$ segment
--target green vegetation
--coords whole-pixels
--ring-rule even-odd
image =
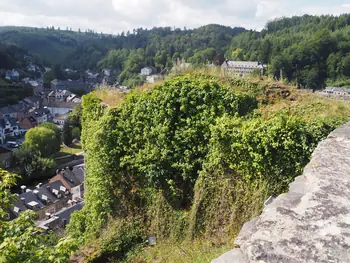
[[[60,153],[77,154],[83,152],[81,145],[78,143],[76,144],[72,144],[66,147],[62,147],[60,151]]]
[[[344,83],[340,86],[349,86],[350,68],[350,53],[349,36],[350,14],[345,14],[338,17],[332,16],[315,16],[305,15],[301,17],[283,18],[277,19],[267,24],[265,29],[260,33],[252,31],[243,33],[233,39],[227,55],[233,59],[250,60],[259,60],[269,65],[269,73],[279,79],[284,77],[289,81],[293,81],[305,87],[312,89],[318,89],[324,87],[325,83],[333,84]]]
[[[12,164],[12,168],[14,171],[22,176],[20,180],[23,184],[38,179],[46,178],[52,174],[52,172],[56,165],[56,164],[52,157],[57,157],[57,153],[60,149],[60,144],[61,132],[53,123],[42,123],[37,127],[30,129],[26,134],[24,143],[20,148],[15,150]]]
[[[59,151],[60,147],[60,141],[58,140],[56,131],[53,130],[48,128],[42,127],[36,127],[27,131],[25,138],[24,146],[30,148],[37,149],[40,153],[42,157],[48,157],[52,156],[55,152]]]
[[[0,262],[12,263],[25,262],[27,263],[32,262],[45,263],[49,262],[54,263],[58,263],[67,262],[72,250],[76,249],[76,245],[72,239],[68,238],[60,240],[54,235],[51,233],[45,233],[40,229],[35,227],[34,221],[35,217],[35,213],[31,211],[27,211],[20,214],[18,219],[11,221],[7,221],[6,211],[11,207],[11,203],[16,197],[10,192],[10,188],[16,184],[16,181],[19,177],[0,168],[0,249]]]
[[[55,168],[56,164],[54,160],[50,158],[43,158],[39,150],[32,147],[29,147],[25,144],[20,147],[20,148],[15,150],[12,165],[12,169],[17,173],[21,175],[21,180],[20,178],[21,183],[26,183],[38,179],[42,178],[46,178],[51,175],[51,171]]]
[[[21,100],[25,98],[33,95],[33,88],[25,86],[19,85],[14,85],[10,84],[2,85],[0,82],[0,107],[8,106],[10,104],[15,104],[17,103]]]
[[[101,90],[83,97],[82,132],[82,142],[86,155],[86,165],[89,173],[86,182],[86,202],[83,210],[73,215],[67,231],[81,243],[80,255],[90,262],[150,262],[156,260],[171,262],[202,262],[208,262],[228,247],[244,222],[259,214],[263,203],[272,194],[279,194],[286,190],[289,183],[302,172],[318,142],[341,124],[350,119],[350,105],[345,102],[329,100],[310,94],[304,94],[291,89],[293,99],[284,98],[278,90],[269,87],[277,84],[239,79],[220,78],[213,75],[193,73],[177,77],[151,88],[137,88],[127,96],[110,92],[112,98],[108,98],[109,108],[98,96],[105,99],[109,92]],[[147,236],[156,236],[157,246],[147,248]],[[194,247],[188,244],[202,244]],[[112,103],[114,97],[117,103]]]

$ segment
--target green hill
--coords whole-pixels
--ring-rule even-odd
[[[242,28],[233,28],[216,25],[209,25],[192,30],[186,30],[166,28],[155,28],[148,30],[140,28],[133,31],[132,33],[128,32],[115,36],[96,33],[91,31],[83,32],[75,32],[67,30],[21,27],[4,27],[0,28],[0,38],[2,42],[16,45],[27,50],[31,53],[40,55],[46,61],[51,64],[59,64],[76,69],[96,68],[98,62],[112,49],[125,49],[129,51],[142,49],[145,54],[142,62],[149,65],[157,63],[159,67],[164,67],[168,63],[179,57],[187,59],[193,56],[196,52],[210,48],[214,49],[211,55],[212,60],[215,56],[222,59],[225,52],[234,35],[246,31]],[[157,61],[152,60],[154,56],[159,57]],[[207,62],[203,58],[201,62]]]
[[[283,75],[282,77],[295,82],[309,88],[319,88],[325,85],[325,81],[330,85],[337,83],[343,85],[349,85],[350,69],[350,14],[346,14],[339,16],[315,16],[305,15],[301,17],[281,18],[268,23],[262,32],[249,32],[243,33],[233,39],[229,50],[226,55],[234,59],[253,60],[259,60],[269,65],[269,73],[279,79],[281,70]]]

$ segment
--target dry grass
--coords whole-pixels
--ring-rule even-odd
[[[135,255],[130,254],[125,263],[190,263],[208,263],[217,257],[228,251],[233,248],[231,247],[232,242],[220,240],[197,240],[193,241],[186,241],[182,243],[178,243],[169,241],[157,244],[156,246],[146,248],[141,251],[135,251]]]
[[[305,92],[297,90],[292,90],[292,94],[290,98],[284,99],[279,99],[273,103],[259,109],[266,116],[273,114],[279,111],[284,110],[288,110],[290,114],[298,116],[306,120],[315,118],[315,116],[322,117],[350,117],[350,102],[348,101],[337,100],[328,98],[325,98],[313,93]],[[289,99],[293,97],[293,100]]]

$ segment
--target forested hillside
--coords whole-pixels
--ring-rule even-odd
[[[149,30],[141,28],[115,36],[98,33],[92,31],[82,32],[75,32],[67,29],[49,28],[45,29],[21,27],[6,27],[0,28],[0,38],[2,42],[15,44],[28,50],[29,52],[40,55],[47,63],[54,64],[60,63],[67,67],[74,69],[92,69],[96,68],[98,62],[107,54],[109,50],[123,50],[122,64],[128,59],[135,62],[142,62],[143,65],[153,65],[160,68],[170,65],[177,58],[183,58],[187,60],[191,60],[195,63],[203,63],[214,60],[222,61],[229,44],[234,36],[245,31],[243,28],[233,28],[216,25],[208,25],[193,30],[181,29],[173,29],[169,27],[159,28],[154,28]],[[120,61],[108,60],[101,62],[101,66],[115,66],[120,70],[117,66]],[[135,60],[135,53],[140,54],[143,58]]]
[[[305,15],[301,17],[282,18],[268,23],[265,29],[261,33],[253,32],[249,32],[243,33],[233,39],[227,55],[233,59],[252,60],[259,60],[269,65],[269,71],[271,75],[280,78],[281,69],[284,78],[295,81],[304,86],[310,88],[320,88],[327,82],[338,86],[349,85],[350,69],[350,14],[338,16],[315,16]]]
[[[28,51],[13,45],[7,45],[0,42],[0,69],[11,69],[25,66],[26,64],[24,59],[24,55],[28,55]]]
[[[225,59],[261,61],[268,66],[268,74],[278,79],[281,77],[299,84],[304,87],[316,89],[324,87],[326,83],[330,85],[349,86],[350,68],[350,15],[332,16],[315,16],[305,15],[301,17],[281,18],[267,23],[266,27],[261,32],[247,31],[242,28],[234,28],[211,24],[192,30],[184,29],[173,29],[169,27],[146,29],[141,28],[115,35],[108,35],[94,32],[90,30],[86,32],[74,32],[68,29],[49,28],[45,29],[18,27],[6,27],[0,28],[0,38],[2,42],[13,44],[39,56],[45,64],[51,65],[55,64],[81,71],[88,69],[100,69],[106,67],[114,69],[120,82],[130,86],[143,82],[139,75],[140,69],[145,66],[155,66],[159,71],[165,67],[171,68],[177,59],[184,60],[196,66],[208,63],[220,64]]]

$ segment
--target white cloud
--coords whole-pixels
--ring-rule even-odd
[[[340,4],[342,5],[326,6],[309,6],[305,7],[302,9],[304,13],[306,13],[314,15],[331,14],[338,15],[348,13],[350,13],[350,4]]]
[[[116,33],[140,27],[149,28],[156,26],[171,26],[192,28],[210,23],[215,23],[232,26],[242,26],[255,29],[261,29],[267,21],[276,17],[307,13],[316,14],[325,14],[329,13],[336,14],[350,12],[350,5],[339,4],[340,0],[332,0],[332,6],[325,0],[319,0],[318,2],[329,5],[306,6],[308,1],[296,0],[198,0],[73,0],[0,0],[0,25],[21,25],[45,27],[52,26],[64,28],[67,26],[76,29],[92,29],[109,33]]]

